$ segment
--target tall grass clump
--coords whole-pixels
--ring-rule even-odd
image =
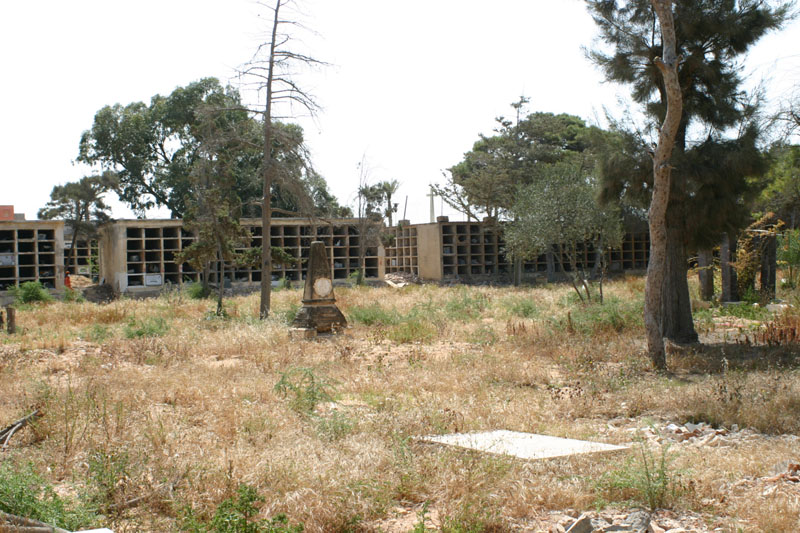
[[[488,297],[484,294],[480,292],[462,287],[460,287],[456,295],[448,299],[443,306],[447,318],[451,320],[462,321],[467,321],[479,318],[488,305]]]
[[[358,322],[367,326],[380,325],[385,325],[385,326],[398,324],[404,318],[394,309],[386,309],[378,304],[372,304],[365,306],[353,306],[348,311],[349,318],[353,322]]]
[[[131,339],[137,338],[158,337],[163,336],[169,330],[169,326],[165,319],[161,317],[150,317],[142,320],[131,319],[125,327],[124,331],[126,338]]]
[[[573,305],[566,318],[566,329],[586,335],[594,335],[611,332],[621,333],[632,331],[643,328],[643,302],[640,298],[623,301],[616,297],[607,296],[603,303],[595,302]]]
[[[623,466],[603,475],[597,483],[600,504],[610,501],[632,502],[646,505],[651,511],[675,505],[682,493],[682,486],[680,482],[680,474],[673,466],[675,455],[669,451],[669,445],[661,445],[655,451],[645,441],[640,441],[635,448],[634,454],[628,458]]]

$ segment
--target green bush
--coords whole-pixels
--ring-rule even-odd
[[[205,522],[198,518],[190,508],[184,509],[181,530],[196,533],[301,533],[304,528],[302,524],[290,526],[285,515],[278,515],[270,519],[255,520],[259,512],[256,504],[264,501],[255,488],[246,484],[242,484],[238,487],[236,496],[225,500],[220,503],[210,521]]]
[[[82,293],[81,292],[70,288],[66,288],[63,295],[63,302],[69,302],[82,303],[86,301]]]
[[[47,289],[38,281],[29,281],[23,283],[18,287],[14,287],[10,291],[18,303],[47,302],[54,300]]]
[[[141,321],[132,318],[126,326],[124,331],[127,339],[149,337],[158,337],[163,335],[168,331],[169,326],[165,319],[161,317],[150,317]]]
[[[83,503],[60,497],[55,492],[52,487],[34,472],[32,465],[21,468],[14,467],[8,462],[2,462],[0,466],[0,510],[15,515],[40,521],[51,525],[69,530],[81,529],[91,525],[96,518],[95,514]]]
[[[211,292],[208,287],[204,287],[202,283],[189,283],[186,288],[186,292],[188,296],[192,299],[205,299],[209,297]]]

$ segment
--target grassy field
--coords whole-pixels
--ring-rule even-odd
[[[783,463],[800,459],[800,405],[800,361],[797,344],[780,344],[777,333],[799,326],[800,316],[791,309],[779,317],[754,306],[699,310],[694,318],[705,345],[691,349],[671,348],[668,360],[672,374],[653,374],[645,356],[641,306],[644,279],[632,277],[607,284],[605,304],[581,305],[566,285],[523,288],[421,286],[337,289],[338,303],[352,325],[341,335],[313,340],[290,339],[288,324],[299,306],[300,290],[282,290],[273,295],[274,318],[259,322],[257,295],[226,299],[227,318],[212,316],[213,303],[174,292],[152,300],[121,299],[106,305],[58,302],[22,305],[17,312],[18,335],[0,335],[0,427],[38,408],[44,416],[14,436],[0,458],[0,507],[57,522],[68,528],[106,526],[116,531],[298,531],[380,531],[404,515],[415,531],[425,531],[431,516],[439,529],[455,532],[545,530],[549,510],[660,507],[702,516],[708,525],[727,531],[800,531],[800,484],[765,482]],[[530,462],[421,444],[414,436],[491,429],[504,429],[633,445],[630,451]],[[720,428],[750,428],[747,437],[724,446],[668,445],[646,437],[667,423],[701,422]]]

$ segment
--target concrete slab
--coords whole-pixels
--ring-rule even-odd
[[[587,453],[593,453],[626,449],[628,447],[602,443],[562,438],[544,435],[503,430],[442,435],[419,437],[420,441],[436,443],[491,453],[508,455],[524,459],[541,459]]]

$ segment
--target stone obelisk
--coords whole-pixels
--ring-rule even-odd
[[[330,266],[324,243],[320,241],[311,242],[302,303],[303,307],[299,311],[291,326],[303,332],[307,336],[313,336],[317,333],[330,332],[346,327],[347,323],[345,318],[335,303]]]

